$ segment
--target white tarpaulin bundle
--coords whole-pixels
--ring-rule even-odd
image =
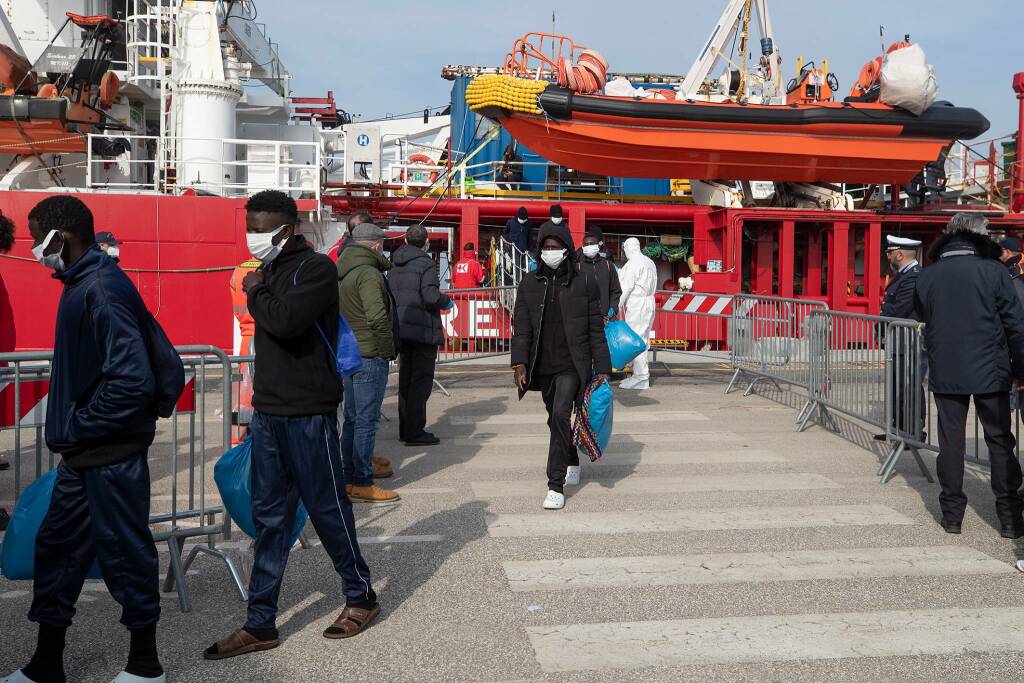
[[[905,109],[917,115],[921,114],[935,101],[938,91],[938,86],[932,65],[928,64],[924,52],[920,46],[915,44],[895,50],[887,55],[882,65],[880,79],[881,83],[880,102]]]

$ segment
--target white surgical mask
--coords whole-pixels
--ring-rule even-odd
[[[522,225],[526,223],[527,221],[527,219],[517,218],[517,222]]]
[[[562,223],[562,217],[551,217],[551,222],[556,225],[558,225]]]
[[[567,250],[564,249],[560,250],[545,250],[541,252],[541,259],[550,269],[556,269],[565,259]]]
[[[596,245],[584,245],[582,248],[582,253],[588,258],[595,258],[599,253],[600,246],[595,244]]]
[[[32,252],[37,261],[44,266],[58,272],[65,270],[65,264],[61,255],[64,245],[62,244],[61,249],[52,254],[43,254],[55,236],[60,232],[56,230],[51,230],[43,241],[39,245],[32,248]]]
[[[115,259],[119,257],[119,246],[109,246],[106,251],[106,253],[110,258]]]
[[[269,263],[280,254],[287,240],[287,239],[282,240],[279,244],[274,244],[273,239],[287,227],[287,223],[270,233],[247,233],[246,238],[248,249],[253,257],[260,260],[265,263]]]

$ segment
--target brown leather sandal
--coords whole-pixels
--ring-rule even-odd
[[[272,649],[278,647],[280,643],[279,639],[262,641],[240,627],[204,651],[204,658],[208,660],[219,660],[250,653]]]
[[[371,610],[346,606],[332,625],[323,632],[323,637],[331,639],[341,639],[355,636],[364,631],[381,612],[381,608],[377,605]]]

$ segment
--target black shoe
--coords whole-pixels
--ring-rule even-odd
[[[10,523],[10,517],[5,508],[0,508],[0,531],[5,531]]]
[[[1000,531],[1000,536],[1007,539],[1016,539],[1024,537],[1024,524],[1015,524],[1011,525],[1002,525]]]
[[[876,434],[872,437],[876,441],[882,442],[887,441],[888,437],[888,435],[883,433],[881,434]]]
[[[440,439],[430,432],[425,432],[414,439],[405,440],[405,445],[410,447],[425,446],[430,446],[437,445],[441,443]]]
[[[940,523],[943,529],[949,534],[961,534],[961,523],[957,522],[950,522],[943,519]]]

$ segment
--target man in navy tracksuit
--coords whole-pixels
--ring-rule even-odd
[[[302,499],[320,539],[342,581],[347,604],[336,621],[322,633],[326,638],[344,638],[360,634],[380,612],[368,569],[358,546],[351,502],[347,497],[337,424],[337,410],[342,398],[342,384],[334,368],[334,350],[338,326],[339,304],[336,266],[328,256],[316,253],[297,231],[298,214],[295,202],[282,192],[269,190],[254,195],[247,203],[246,229],[249,251],[264,264],[243,279],[250,313],[255,322],[254,415],[251,424],[253,517],[257,532],[246,624],[205,650],[206,659],[222,659],[279,646],[276,622],[278,596],[291,545],[297,502]]]
[[[66,630],[71,624],[76,602],[91,564],[96,559],[111,595],[122,607],[121,621],[132,634],[127,668],[113,680],[117,683],[166,680],[156,650],[156,625],[160,615],[157,552],[149,527],[150,483],[147,454],[154,437],[156,417],[156,384],[147,347],[148,314],[140,295],[124,272],[94,243],[93,216],[82,202],[69,194],[46,198],[29,213],[29,229],[34,241],[33,254],[64,286],[58,309],[45,430],[47,447],[62,456],[50,505],[36,540],[34,586],[29,619],[39,624],[38,648],[27,666],[0,681],[12,683],[66,681],[62,660]]]

